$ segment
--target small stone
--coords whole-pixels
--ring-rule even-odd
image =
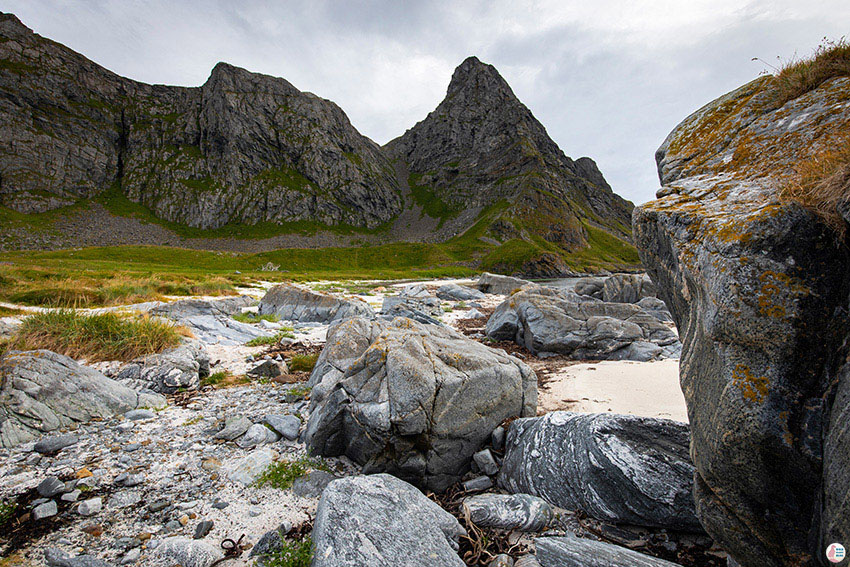
[[[65,490],[65,484],[56,477],[47,477],[38,485],[37,490],[40,495],[46,498],[52,498],[57,495],[62,494]]]
[[[229,505],[229,503],[221,500],[216,500],[211,506],[215,509],[219,509],[219,510],[227,508]]]
[[[493,449],[497,451],[501,451],[504,449],[504,445],[506,432],[504,427],[500,426],[492,431],[491,438],[491,442]]]
[[[110,509],[120,509],[129,507],[139,503],[141,500],[141,496],[138,492],[132,491],[127,491],[125,492],[121,492],[114,494],[110,500],[108,505]]]
[[[201,539],[208,535],[212,529],[214,525],[212,521],[205,520],[197,524],[193,539]]]
[[[252,506],[250,507],[249,508],[248,513],[250,517],[257,517],[261,515],[262,513],[262,508],[258,506]]]
[[[537,560],[536,556],[530,554],[518,558],[514,564],[514,567],[541,567],[540,563]]]
[[[184,567],[209,567],[224,556],[218,547],[203,542],[180,537],[170,537],[161,541],[156,547],[153,553],[154,559],[171,565],[178,564]]]
[[[140,532],[136,537],[139,541],[143,542],[143,543],[151,539],[152,535],[151,533],[147,532]]]
[[[102,509],[102,500],[99,496],[94,498],[88,499],[83,501],[79,504],[77,509],[78,513],[84,516],[90,516],[95,514]]]
[[[479,491],[487,490],[493,486],[493,481],[487,476],[480,476],[469,480],[462,483],[463,489],[468,492]]]
[[[297,416],[291,415],[277,415],[271,414],[264,417],[263,422],[269,426],[286,439],[292,441],[297,440],[300,432],[301,425],[301,421]]]
[[[41,504],[35,507],[32,512],[32,518],[37,521],[46,518],[54,516],[58,513],[58,510],[56,502],[51,500],[51,501]]]
[[[306,475],[295,480],[292,486],[292,490],[295,495],[308,498],[316,498],[320,496],[329,483],[335,480],[335,476],[327,472],[319,470],[315,470],[310,472]]]
[[[266,378],[276,378],[289,373],[289,371],[285,362],[281,362],[271,359],[267,359],[250,369],[247,373],[249,376]]]
[[[243,435],[251,427],[252,423],[250,420],[243,416],[236,416],[225,421],[225,427],[214,436],[215,439],[223,439],[229,441],[231,441]]]
[[[206,471],[210,472],[217,471],[222,465],[220,460],[214,457],[207,458],[201,461],[201,468]]]
[[[184,514],[178,518],[178,522],[183,526],[186,526],[189,522],[190,519],[188,515]]]
[[[73,490],[73,491],[66,493],[61,496],[62,501],[72,502],[76,502],[81,494],[81,490]]]
[[[103,529],[101,525],[97,524],[92,524],[83,526],[82,531],[94,537],[100,537],[103,533]]]
[[[82,479],[90,477],[94,476],[93,475],[93,473],[87,468],[84,467],[80,469],[75,473],[75,477],[78,479]]]
[[[131,474],[127,475],[123,482],[124,486],[131,487],[136,486],[143,483],[145,479],[145,475],[142,473],[137,473],[135,474]]]
[[[488,476],[492,476],[498,473],[499,468],[490,450],[486,448],[472,455],[475,463],[481,471]]]
[[[134,421],[152,419],[156,417],[156,413],[154,411],[146,409],[136,409],[126,412],[124,415],[125,418]]]
[[[41,454],[48,455],[54,454],[69,446],[75,445],[79,442],[79,438],[73,434],[65,434],[63,435],[53,436],[40,440],[34,445],[33,450]]]
[[[139,443],[132,443],[125,446],[124,446],[123,450],[126,452],[134,452],[140,449],[143,446]]]
[[[139,560],[141,553],[140,548],[133,548],[126,553],[120,560],[121,565],[127,565],[135,563]]]
[[[238,439],[237,445],[242,448],[251,448],[268,443],[277,439],[277,435],[264,425],[260,424],[252,424],[243,436]]]
[[[163,510],[169,506],[170,502],[164,499],[160,499],[153,502],[148,505],[149,511],[153,512],[157,512]]]

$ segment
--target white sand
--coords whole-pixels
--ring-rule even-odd
[[[673,359],[655,362],[611,361],[578,364],[566,367],[556,374],[549,375],[550,380],[541,389],[539,394],[538,413],[542,414],[557,410],[599,413],[607,412],[666,418],[684,422],[688,422],[685,401],[679,385],[679,360]]]

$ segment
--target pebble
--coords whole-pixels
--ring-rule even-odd
[[[291,415],[280,415],[270,414],[265,416],[262,422],[269,426],[286,439],[292,441],[298,440],[301,426],[301,421],[297,416]]]
[[[56,502],[51,500],[51,501],[41,504],[35,507],[32,512],[32,518],[35,520],[39,520],[50,517],[55,516],[58,512],[58,510]]]
[[[84,516],[90,516],[95,514],[101,510],[103,505],[101,497],[95,497],[83,501],[79,504],[77,509],[78,513]]]
[[[139,560],[141,553],[140,549],[136,548],[133,548],[126,553],[120,560],[121,565],[127,565],[135,563]]]
[[[79,438],[73,434],[65,434],[45,438],[35,443],[33,450],[41,454],[50,455],[54,454],[69,446],[75,445],[79,442]]]
[[[500,554],[495,556],[492,561],[488,565],[488,567],[514,567],[514,561],[509,555],[505,554]]]
[[[213,521],[205,520],[198,523],[196,527],[193,539],[201,539],[210,533],[213,527]]]
[[[216,500],[212,505],[213,509],[218,509],[220,510],[228,507],[230,503],[220,500]]]
[[[157,512],[165,509],[170,505],[169,501],[164,499],[160,499],[153,502],[148,505],[149,511],[153,512]]]
[[[114,494],[110,500],[108,505],[110,509],[120,509],[132,506],[140,502],[141,500],[141,496],[138,492],[132,491],[127,491],[125,492],[121,492]]]
[[[262,513],[262,508],[258,506],[252,506],[248,508],[248,513],[250,517],[256,517],[261,515]]]
[[[489,476],[492,476],[498,473],[499,468],[490,450],[485,448],[473,455],[473,459],[480,471]]]
[[[124,415],[125,418],[134,421],[152,419],[156,417],[156,413],[154,411],[146,409],[135,409],[127,412]]]
[[[493,481],[487,476],[480,476],[475,478],[468,480],[462,483],[464,490],[468,492],[477,491],[481,491],[489,489],[493,486]]]
[[[225,421],[225,427],[214,436],[215,439],[223,439],[229,441],[231,441],[243,435],[252,426],[252,422],[244,416],[236,416]]]
[[[51,498],[65,492],[65,484],[56,477],[47,477],[38,485],[37,490],[40,495],[46,498]]]
[[[66,493],[61,496],[61,501],[76,502],[79,498],[82,492],[77,489],[70,492]]]

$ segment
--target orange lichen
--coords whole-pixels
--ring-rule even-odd
[[[744,398],[755,403],[763,403],[768,394],[769,388],[769,381],[767,377],[754,375],[750,369],[745,364],[737,364],[733,371],[732,378],[733,382],[738,388]]]

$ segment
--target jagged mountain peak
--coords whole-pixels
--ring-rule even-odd
[[[507,98],[517,100],[509,85],[494,66],[480,61],[476,56],[471,56],[462,62],[454,71],[447,92],[447,99],[451,99],[462,93],[468,93],[475,96],[490,95],[488,99]]]

